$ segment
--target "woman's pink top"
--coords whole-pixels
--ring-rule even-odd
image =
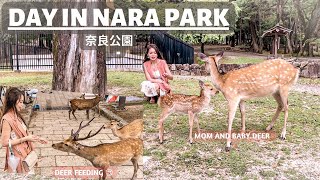
[[[14,114],[10,112],[4,115],[1,120],[1,125],[2,131],[1,136],[2,144],[7,144],[9,139],[10,138],[12,139],[10,140],[17,139],[28,136],[28,132],[23,128],[22,121],[18,120]],[[19,173],[27,173],[24,169],[22,165],[22,162],[29,153],[33,150],[34,150],[34,147],[32,142],[31,142],[26,141],[19,144],[13,145],[12,148],[15,156],[20,158],[20,163],[18,164],[17,171]],[[13,172],[11,168],[8,165],[9,155],[10,155],[9,151],[9,147],[7,145],[6,150],[6,160],[4,170],[8,172]]]
[[[167,64],[165,60],[161,60],[161,58],[158,63],[156,65],[157,69],[160,73],[161,79],[165,82],[161,83],[157,83],[161,89],[167,92],[170,92],[171,89],[169,84],[168,83],[168,79],[162,76],[166,71],[165,69],[167,66]],[[151,67],[151,61],[149,60],[144,63],[145,70],[149,73],[150,77],[154,79],[158,79],[154,76],[154,72],[155,72]]]

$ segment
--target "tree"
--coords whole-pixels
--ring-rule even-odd
[[[100,48],[84,49],[85,43],[85,34],[76,31],[71,33],[67,32],[59,33],[55,33],[53,39],[53,57],[54,61],[53,72],[52,89],[55,90],[72,91],[94,93],[101,95],[105,94],[106,79],[105,48]],[[87,8],[93,8],[92,6],[98,3],[86,3]],[[100,35],[96,33],[95,35]]]
[[[297,12],[300,26],[302,30],[304,37],[301,41],[301,44],[299,54],[302,55],[304,51],[306,51],[309,47],[310,39],[318,37],[317,36],[317,34],[320,30],[320,0],[314,1],[304,1],[302,5],[302,1],[298,0],[294,0],[294,2]],[[307,6],[311,4],[311,8],[307,9],[308,8],[302,8]]]

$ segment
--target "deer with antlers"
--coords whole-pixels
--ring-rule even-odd
[[[200,92],[200,96],[193,95],[175,94],[168,94],[159,98],[158,104],[161,109],[161,113],[159,121],[159,135],[160,143],[163,143],[163,135],[164,129],[163,124],[166,118],[171,114],[176,112],[180,113],[189,114],[189,141],[192,145],[193,138],[192,137],[192,132],[194,120],[197,122],[198,134],[200,131],[199,122],[197,116],[205,107],[209,105],[211,99],[211,95],[215,95],[219,91],[211,85],[203,82],[199,80],[199,85],[201,89]]]
[[[225,74],[220,74],[218,67],[218,61],[223,57],[223,52],[221,52],[214,56],[207,56],[201,53],[199,55],[201,59],[205,61],[210,70],[210,74],[212,82],[217,89],[222,92],[228,103],[228,135],[226,151],[230,151],[231,147],[231,133],[233,120],[235,115],[238,104],[241,112],[242,131],[245,132],[245,100],[246,100],[258,97],[264,97],[271,94],[275,99],[278,105],[275,115],[274,115],[270,124],[266,129],[268,131],[272,129],[277,118],[282,110],[284,111],[284,126],[280,137],[283,141],[286,137],[286,125],[288,117],[288,96],[289,90],[296,82],[299,76],[299,70],[289,63],[284,60],[278,59],[265,61],[261,63],[237,70],[231,71]]]
[[[98,95],[94,96],[96,97],[92,99],[86,99],[84,98],[85,96],[83,93],[80,97],[80,99],[74,99],[70,100],[69,118],[69,120],[71,111],[76,120],[77,119],[74,113],[75,113],[76,110],[86,110],[87,119],[89,119],[89,110],[96,106],[97,106],[99,113],[99,117],[100,115],[100,107],[99,109],[100,96]]]
[[[107,178],[106,177],[106,172],[105,172],[110,165],[121,165],[130,160],[133,164],[134,168],[134,173],[132,179],[137,178],[138,162],[138,158],[142,155],[143,149],[143,143],[141,139],[135,138],[129,138],[118,142],[112,143],[108,143],[100,144],[96,146],[86,146],[77,142],[83,140],[93,137],[103,129],[104,125],[95,133],[91,134],[92,131],[89,132],[87,136],[83,138],[79,138],[79,134],[80,130],[89,125],[94,118],[89,121],[89,122],[82,126],[82,121],[79,126],[78,130],[74,134],[71,130],[71,136],[67,139],[62,142],[58,143],[52,145],[53,148],[61,151],[73,153],[90,161],[94,167],[98,168],[103,170],[103,179]]]

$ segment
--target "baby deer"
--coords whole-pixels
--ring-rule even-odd
[[[168,94],[159,98],[158,104],[162,110],[161,113],[159,121],[159,135],[160,143],[164,142],[163,141],[163,135],[164,129],[163,124],[165,119],[171,114],[177,112],[187,114],[189,115],[189,125],[190,129],[189,138],[189,142],[192,143],[192,131],[194,119],[197,123],[198,133],[200,132],[199,123],[197,116],[205,107],[209,105],[211,99],[211,95],[215,95],[219,91],[211,85],[209,84],[205,84],[201,81],[199,81],[200,89],[201,87],[200,96],[193,95],[173,94]]]
[[[200,58],[207,62],[207,66],[209,66],[212,83],[219,91],[221,91],[228,102],[228,135],[226,150],[228,152],[231,148],[231,134],[233,119],[234,119],[237,107],[239,105],[242,123],[242,131],[245,131],[245,100],[260,97],[264,97],[271,94],[275,99],[277,101],[278,107],[270,125],[266,129],[268,132],[272,128],[281,111],[284,110],[284,125],[280,139],[286,139],[286,124],[288,116],[288,96],[289,90],[297,80],[299,76],[299,70],[294,68],[292,64],[280,59],[270,60],[244,68],[232,71],[225,74],[220,74],[218,70],[218,63],[224,54],[221,51],[218,55],[208,57],[200,52]]]
[[[114,120],[113,120],[105,125],[105,128],[110,128],[115,136],[119,137],[122,141],[122,139],[133,138],[141,138],[141,136],[143,129],[143,119],[136,119],[130,123],[118,129],[119,122]]]
[[[103,170],[103,179],[107,178],[106,177],[106,172],[105,172],[110,165],[121,165],[130,160],[133,164],[134,168],[134,173],[132,179],[137,178],[138,162],[138,158],[142,155],[143,149],[143,143],[141,139],[129,138],[118,142],[112,143],[108,143],[100,144],[96,146],[86,146],[77,142],[83,140],[84,140],[94,136],[100,132],[104,126],[101,127],[98,131],[93,134],[92,135],[90,130],[89,134],[83,138],[79,138],[79,134],[80,130],[89,125],[93,118],[86,124],[82,126],[82,121],[79,126],[78,130],[74,134],[71,130],[71,136],[67,139],[62,142],[58,143],[52,145],[53,148],[61,151],[73,153],[90,161],[94,167],[98,168]]]
[[[86,110],[87,118],[88,120],[89,118],[89,110],[96,106],[97,106],[99,113],[99,117],[100,115],[100,107],[99,109],[100,96],[98,95],[94,96],[96,97],[92,99],[84,99],[84,95],[83,94],[80,98],[82,99],[74,99],[70,100],[69,118],[70,120],[70,112],[72,111],[73,116],[77,119],[74,113],[75,113],[76,110]]]

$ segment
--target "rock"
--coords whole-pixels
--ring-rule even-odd
[[[183,70],[183,68],[184,68],[182,64],[176,64],[176,70]]]
[[[307,67],[305,66],[310,62],[304,61],[300,63],[300,67],[303,68]]]
[[[183,64],[183,70],[185,71],[189,71],[190,69],[189,64]]]
[[[298,62],[294,62],[292,63],[294,67],[300,67],[302,65]]]
[[[200,66],[200,70],[206,70],[205,64],[204,64]]]
[[[171,69],[169,70],[174,71],[176,70],[176,66],[177,65],[173,64],[171,65]]]
[[[319,67],[320,69],[320,64],[318,64],[314,62],[308,64],[306,70],[307,68],[308,74],[309,76],[307,77],[312,78],[319,78],[320,76],[320,71]]]
[[[194,76],[201,76],[201,70],[199,69],[194,69],[192,70],[191,71],[191,75]]]
[[[180,71],[176,70],[172,72],[174,76],[175,75],[180,75]]]
[[[200,65],[198,64],[191,64],[190,66],[190,70],[200,69]]]
[[[211,74],[205,70],[200,70],[201,76],[207,76]]]
[[[190,71],[188,71],[182,70],[180,74],[180,75],[187,76],[185,75],[190,75],[191,74]]]

